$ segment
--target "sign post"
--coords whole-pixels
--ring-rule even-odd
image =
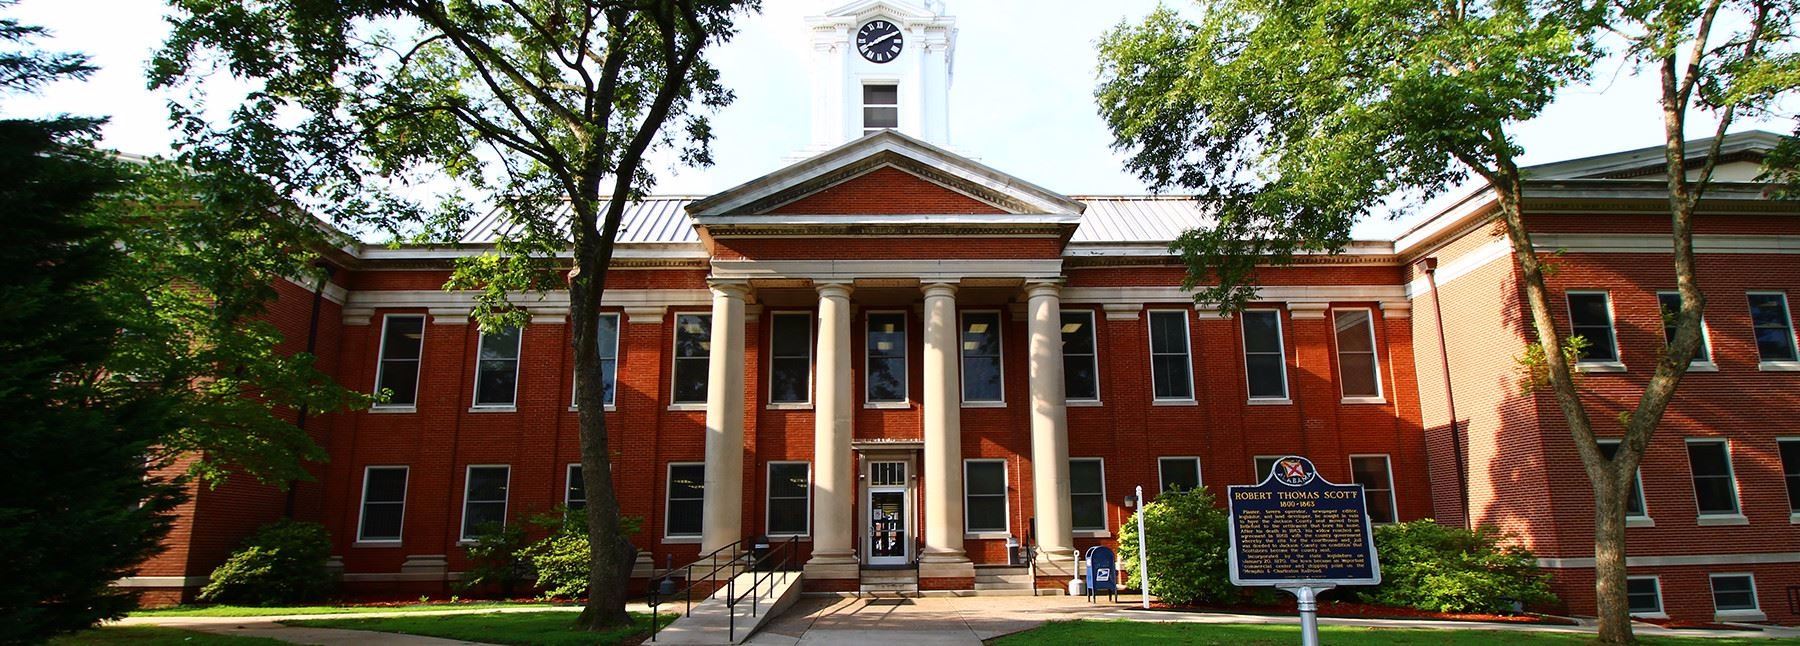
[[[1137,485],[1135,491],[1135,498],[1137,506],[1136,518],[1139,541],[1139,548],[1138,552],[1140,570],[1141,608],[1150,609],[1149,594],[1149,581],[1147,564],[1148,554],[1147,536],[1145,530],[1144,512],[1146,507],[1142,485]]]
[[[1342,585],[1372,585],[1380,583],[1379,565],[1369,524],[1363,486],[1332,484],[1318,475],[1312,463],[1304,457],[1288,456],[1279,459],[1270,473],[1260,484],[1228,486],[1231,583],[1241,586],[1271,586],[1295,594],[1301,619],[1304,646],[1318,646],[1317,593]]]

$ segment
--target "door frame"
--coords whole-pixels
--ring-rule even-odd
[[[917,461],[911,453],[878,453],[874,454],[864,454],[859,467],[859,537],[859,546],[863,564],[867,566],[898,566],[911,564],[916,555],[915,548],[921,529],[917,505],[915,484],[918,480]],[[877,557],[873,555],[873,537],[871,512],[873,508],[872,497],[874,493],[900,491],[903,495],[903,557]],[[907,473],[903,485],[874,486],[871,475],[875,463],[903,463]]]

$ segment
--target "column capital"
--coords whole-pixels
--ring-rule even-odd
[[[709,279],[708,286],[715,295],[730,297],[742,300],[747,298],[750,292],[748,281],[742,280],[716,279]]]
[[[1062,281],[1058,280],[1042,280],[1027,282],[1024,287],[1028,298],[1053,297],[1060,297],[1060,291],[1062,287]]]
[[[959,286],[954,282],[932,282],[923,284],[921,286],[922,291],[927,298],[936,297],[953,297],[958,290]]]
[[[817,293],[823,298],[847,298],[854,290],[853,284],[849,281],[815,281],[814,287]]]

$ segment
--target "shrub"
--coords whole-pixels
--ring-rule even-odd
[[[537,574],[537,584],[543,596],[555,598],[579,598],[587,595],[591,556],[584,514],[578,511],[572,512],[560,508],[540,517],[533,522],[553,528],[549,535],[525,548],[523,554]],[[638,517],[621,517],[621,534],[627,536],[637,533],[642,525]]]
[[[1168,603],[1180,605],[1201,602],[1230,603],[1239,597],[1237,590],[1228,580],[1227,559],[1229,542],[1226,512],[1216,507],[1212,495],[1203,488],[1189,491],[1167,490],[1139,511],[1145,515],[1145,530],[1149,535],[1150,592]],[[1125,521],[1121,532],[1120,563],[1127,585],[1140,586],[1137,566],[1140,542],[1135,515]]]
[[[519,583],[531,576],[530,565],[525,556],[526,530],[517,524],[485,523],[475,528],[476,534],[465,550],[472,564],[457,587],[460,591],[469,591],[489,587],[497,588],[502,597],[512,597]]]
[[[1522,547],[1501,544],[1508,538],[1491,526],[1472,531],[1442,526],[1428,519],[1378,527],[1374,536],[1381,567],[1382,584],[1359,591],[1356,596],[1366,602],[1440,612],[1511,612],[1516,602],[1532,605],[1556,601],[1548,586],[1548,575],[1537,568],[1534,555]]]
[[[321,524],[284,520],[261,527],[220,566],[212,572],[209,582],[198,595],[198,599],[206,602],[254,605],[282,605],[318,599],[331,591],[335,581],[326,564],[331,550],[329,535]]]

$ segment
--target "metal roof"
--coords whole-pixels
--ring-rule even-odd
[[[687,205],[701,198],[697,196],[652,196],[626,206],[617,240],[621,244],[698,244],[699,238],[685,209]],[[494,242],[502,235],[517,230],[517,224],[505,221],[499,209],[495,209],[466,223],[457,240],[465,244],[485,244]],[[555,214],[560,221],[567,222],[572,215],[572,209],[565,203]]]

